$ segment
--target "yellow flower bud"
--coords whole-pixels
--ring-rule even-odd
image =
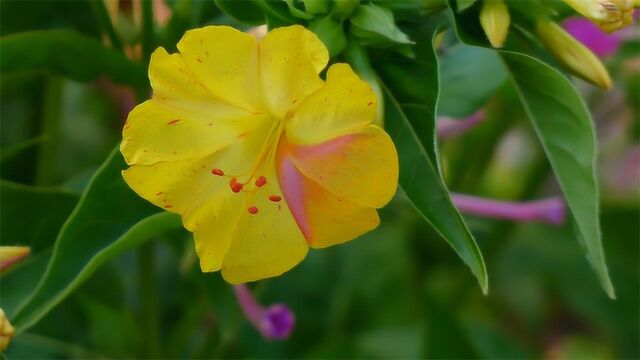
[[[7,348],[13,336],[14,336],[15,330],[6,317],[4,311],[0,308],[0,351],[5,351]]]
[[[634,8],[634,0],[565,0],[566,3],[582,15],[588,18],[599,26],[603,31],[612,32],[618,30],[632,23]]]
[[[0,246],[0,273],[10,268],[25,258],[30,254],[30,248],[26,246]]]
[[[502,47],[506,39],[510,23],[510,16],[506,6],[502,0],[484,0],[482,8],[480,12],[480,23],[491,44],[494,48],[498,48]]]
[[[609,89],[612,87],[612,81],[606,69],[596,55],[591,52],[588,48],[575,39],[558,25],[550,20],[539,20],[537,24],[537,32],[541,40],[556,59],[570,70],[575,75],[602,88]]]

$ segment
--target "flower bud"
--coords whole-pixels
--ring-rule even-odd
[[[557,60],[565,66],[575,75],[597,86],[607,89],[612,88],[612,81],[606,69],[596,55],[592,53],[589,49],[574,38],[557,24],[547,19],[537,21],[537,32],[540,39]]]
[[[479,16],[481,25],[491,44],[494,48],[498,48],[502,47],[506,39],[510,23],[510,16],[506,6],[502,0],[484,0]]]
[[[11,340],[14,335],[15,330],[8,320],[3,310],[0,308],[0,351],[4,352],[7,348]]]
[[[9,269],[27,257],[30,253],[30,248],[25,246],[0,246],[0,273],[4,272],[4,271]]]
[[[618,30],[632,23],[634,10],[634,0],[565,0],[566,3],[582,15],[588,18],[599,26],[603,31],[612,32]]]

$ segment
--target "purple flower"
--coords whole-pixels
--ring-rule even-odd
[[[257,301],[245,284],[234,285],[234,291],[239,304],[244,314],[250,322],[261,334],[265,339],[282,340],[287,339],[293,330],[295,325],[295,316],[285,303],[275,304],[265,308]]]
[[[593,53],[602,58],[612,55],[617,51],[622,42],[623,38],[619,32],[609,34],[602,30],[588,19],[580,17],[573,17],[566,20],[563,24],[564,29],[580,42],[590,49]]]

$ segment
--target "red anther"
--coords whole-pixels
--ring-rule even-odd
[[[269,200],[273,202],[278,202],[282,200],[281,196],[274,195],[270,195],[272,196],[269,196]]]
[[[243,185],[242,184],[237,182],[235,178],[232,178],[229,184],[231,189],[234,193],[238,193],[239,192],[243,189]]]
[[[211,170],[211,173],[218,176],[223,176],[224,174],[224,173],[221,169],[215,168]]]
[[[257,214],[259,210],[257,207],[253,206],[247,209],[250,214]]]
[[[266,184],[267,181],[265,177],[263,176],[259,176],[255,182],[255,184],[257,187],[261,187]]]

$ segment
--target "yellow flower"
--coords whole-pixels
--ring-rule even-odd
[[[565,0],[565,2],[579,13],[592,21],[605,31],[612,32],[631,24],[633,20],[634,6],[637,6],[633,0]]]
[[[130,114],[123,131],[122,153],[130,167],[122,173],[126,181],[139,195],[160,207],[181,215],[185,228],[193,232],[202,271],[221,271],[224,278],[233,284],[280,275],[302,261],[309,247],[321,248],[347,241],[375,228],[380,223],[376,210],[389,202],[397,187],[398,163],[394,145],[384,130],[372,124],[376,114],[377,99],[370,86],[356,75],[347,64],[334,64],[328,69],[325,82],[318,76],[328,63],[328,50],[313,33],[300,26],[280,28],[270,32],[261,40],[226,26],[210,26],[187,32],[178,44],[179,53],[170,55],[161,47],[152,54],[149,72],[154,97],[135,108]]]

